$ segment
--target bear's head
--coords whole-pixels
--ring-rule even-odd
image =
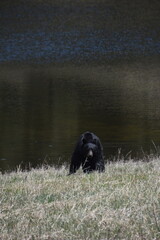
[[[94,139],[91,134],[92,133],[89,133],[85,134],[85,135],[82,140],[82,151],[84,158],[92,159],[93,158],[97,155],[98,152],[97,139]]]

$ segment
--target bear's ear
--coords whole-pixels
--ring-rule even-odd
[[[87,142],[87,141],[84,137],[82,140],[83,144],[86,144]]]

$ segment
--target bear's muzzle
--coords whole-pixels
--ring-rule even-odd
[[[92,158],[93,156],[93,151],[90,149],[87,155],[88,158]]]

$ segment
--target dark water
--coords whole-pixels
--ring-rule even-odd
[[[58,165],[64,162],[68,162],[76,140],[82,132],[89,130],[94,132],[100,137],[103,144],[106,158],[117,154],[119,147],[125,156],[132,149],[132,156],[142,152],[141,147],[145,151],[149,150],[152,145],[152,140],[158,145],[160,142],[160,106],[159,108],[160,96],[159,92],[160,86],[159,76],[160,74],[159,62],[153,64],[149,63],[115,64],[105,66],[81,67],[70,66],[60,67],[51,66],[49,67],[15,67],[1,66],[0,96],[0,165],[1,169],[11,169],[20,164],[25,167],[30,162],[33,167],[45,162]]]
[[[146,0],[129,2],[125,0],[120,2],[108,0],[106,1],[100,1],[96,0],[90,1],[57,0],[53,1],[48,0],[40,1],[7,0],[0,3],[0,45],[1,47],[0,62],[14,61],[31,63],[60,63],[73,62],[84,64],[84,62],[101,62],[105,63],[108,60],[124,57],[155,56],[159,56],[160,52],[160,4],[159,0],[153,2]]]
[[[119,2],[115,1],[86,1],[58,0],[52,1],[48,0],[40,1],[7,0],[0,3],[0,170],[14,170],[20,164],[22,168],[30,165],[35,167],[43,163],[58,165],[70,161],[70,157],[77,139],[80,134],[87,130],[95,132],[100,138],[103,144],[106,159],[117,155],[120,148],[122,155],[134,157],[142,155],[160,144],[160,109],[159,105],[160,99],[160,67],[159,63],[160,57],[160,1],[137,1],[129,2],[124,0]]]

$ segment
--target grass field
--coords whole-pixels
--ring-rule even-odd
[[[130,161],[126,163],[120,162],[106,165],[106,172],[101,174],[97,173],[87,174],[83,174],[81,170],[74,175],[67,176],[68,170],[64,167],[57,170],[51,167],[44,167],[40,169],[34,169],[29,172],[23,172],[19,171],[8,174],[0,175],[0,240],[9,240],[13,239],[18,240],[26,239],[27,240],[41,239],[52,240],[67,240],[71,239],[78,240],[108,240],[112,239],[137,240],[156,240],[160,239],[160,159],[157,158],[149,162],[134,162]]]

